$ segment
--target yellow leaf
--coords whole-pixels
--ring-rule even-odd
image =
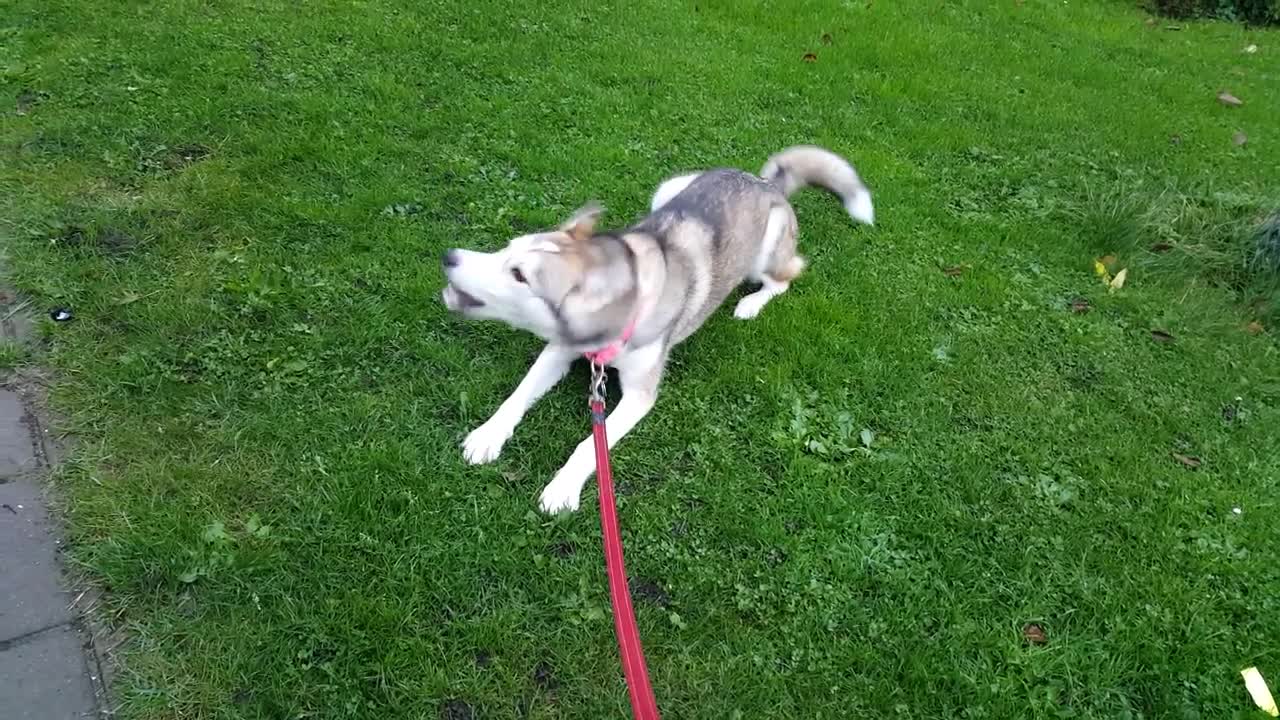
[[[1120,289],[1124,286],[1127,276],[1127,267],[1126,269],[1122,269],[1112,278],[1108,284],[1108,289],[1110,293]]]
[[[1273,717],[1280,717],[1280,711],[1264,679],[1256,667],[1250,667],[1240,671],[1247,689],[1255,704],[1264,712]]]
[[[1109,285],[1112,279],[1112,278],[1105,265],[1105,264],[1098,260],[1095,260],[1094,268],[1095,272],[1101,279],[1105,285]]]

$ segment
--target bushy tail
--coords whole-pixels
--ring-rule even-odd
[[[870,192],[851,165],[838,155],[822,148],[802,145],[788,148],[770,157],[763,166],[760,176],[776,185],[787,197],[803,187],[815,186],[823,188],[839,197],[850,216],[856,221],[871,225],[874,221],[874,211]]]

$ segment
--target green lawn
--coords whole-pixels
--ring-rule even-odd
[[[721,313],[676,353],[656,408],[614,454],[625,539],[656,693],[667,718],[1255,718],[1238,670],[1252,664],[1280,686],[1280,365],[1271,310],[1238,277],[1230,230],[1280,203],[1280,35],[1226,24],[1149,25],[1130,2],[849,1],[393,2],[9,0],[3,10],[0,229],[11,281],[43,308],[71,306],[75,321],[42,324],[40,346],[0,358],[55,369],[53,403],[78,445],[57,487],[67,504],[69,557],[109,590],[107,613],[129,631],[116,688],[122,718],[620,718],[626,716],[590,483],[581,514],[552,520],[534,513],[538,491],[588,429],[583,368],[531,412],[495,466],[467,467],[457,445],[510,391],[539,348],[531,336],[450,318],[440,304],[439,251],[452,246],[491,248],[599,198],[616,225],[640,216],[659,180],[681,170],[724,164],[755,170],[772,151],[812,141],[849,156],[875,192],[878,227],[857,228],[820,192],[797,197],[802,246],[813,269],[751,323]],[[1092,265],[1107,253],[1130,272],[1124,288],[1109,294]],[[1245,101],[1235,109],[1214,100],[1223,88]],[[1023,638],[1027,623],[1042,626],[1046,643]]]

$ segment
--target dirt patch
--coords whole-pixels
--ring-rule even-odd
[[[15,113],[20,116],[26,115],[32,111],[35,106],[47,100],[49,96],[47,92],[33,90],[28,88],[21,91],[17,96],[15,102]]]
[[[199,143],[187,143],[174,146],[156,145],[145,151],[136,162],[136,170],[143,173],[155,172],[177,171],[200,161],[212,155],[213,151],[209,146]]]
[[[50,241],[57,247],[72,250],[83,250],[113,256],[125,255],[137,245],[136,239],[130,234],[118,228],[110,226],[100,228],[95,231],[90,231],[78,225],[66,225],[61,227],[50,236]]]
[[[118,255],[126,253],[134,247],[136,243],[134,237],[116,228],[108,227],[100,230],[95,234],[94,243],[96,248],[110,255]]]
[[[181,145],[170,149],[166,157],[166,165],[171,169],[177,169],[205,159],[212,154],[212,149],[202,144],[196,143]]]
[[[659,608],[666,609],[670,607],[671,601],[669,594],[655,581],[646,579],[632,578],[629,583],[631,594],[635,597]]]
[[[64,248],[73,249],[85,246],[87,236],[86,231],[82,227],[74,225],[69,225],[62,227],[50,236],[50,240],[55,246]]]
[[[547,691],[554,690],[559,684],[549,663],[545,661],[541,661],[535,667],[533,674],[533,680],[535,685],[539,688]]]
[[[472,706],[464,701],[457,699],[452,699],[445,702],[441,707],[439,717],[443,720],[472,720],[476,717]]]

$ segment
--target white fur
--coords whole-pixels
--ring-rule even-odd
[[[785,208],[774,207],[769,213],[758,253],[754,263],[751,278],[757,281],[762,281],[766,275],[766,271],[772,263],[778,244],[787,228],[788,222],[788,212]]]
[[[610,449],[627,435],[655,404],[658,388],[668,351],[660,340],[645,347],[626,350],[615,362],[622,390],[622,397],[606,421],[606,433]],[[588,437],[579,444],[540,495],[539,504],[544,512],[576,511],[579,507],[582,489],[595,471],[594,440]]]
[[[769,214],[759,252],[753,267],[753,279],[762,283],[761,289],[742,298],[734,309],[734,317],[741,319],[750,319],[756,317],[763,308],[770,300],[786,291],[789,287],[789,282],[776,280],[768,275],[766,271],[771,264],[779,243],[788,226],[789,214],[785,208],[774,208]]]
[[[763,285],[761,289],[745,296],[739,301],[734,311],[734,316],[739,319],[751,319],[757,316],[764,307],[770,300],[786,291],[789,287],[789,282],[775,280],[766,275],[761,277]]]
[[[498,320],[545,338],[553,337],[559,330],[553,313],[538,298],[528,285],[515,280],[511,270],[518,267],[525,275],[533,275],[547,253],[558,253],[559,248],[547,232],[513,238],[504,249],[490,253],[456,249],[457,265],[445,270],[449,283],[442,292],[443,303],[451,310],[460,310],[468,318]],[[481,301],[483,306],[463,309],[456,293],[460,290]]]
[[[700,173],[693,173],[674,177],[663,182],[658,188],[651,201],[651,212],[657,210],[685,189],[698,177]]]
[[[470,464],[485,464],[497,459],[505,443],[510,437],[528,409],[565,375],[576,356],[573,352],[561,346],[549,345],[543,351],[511,395],[502,403],[489,420],[469,434],[463,442],[464,456]]]
[[[874,210],[870,193],[863,188],[855,192],[853,196],[849,198],[845,204],[845,208],[851,217],[855,220],[870,225],[874,225]]]

